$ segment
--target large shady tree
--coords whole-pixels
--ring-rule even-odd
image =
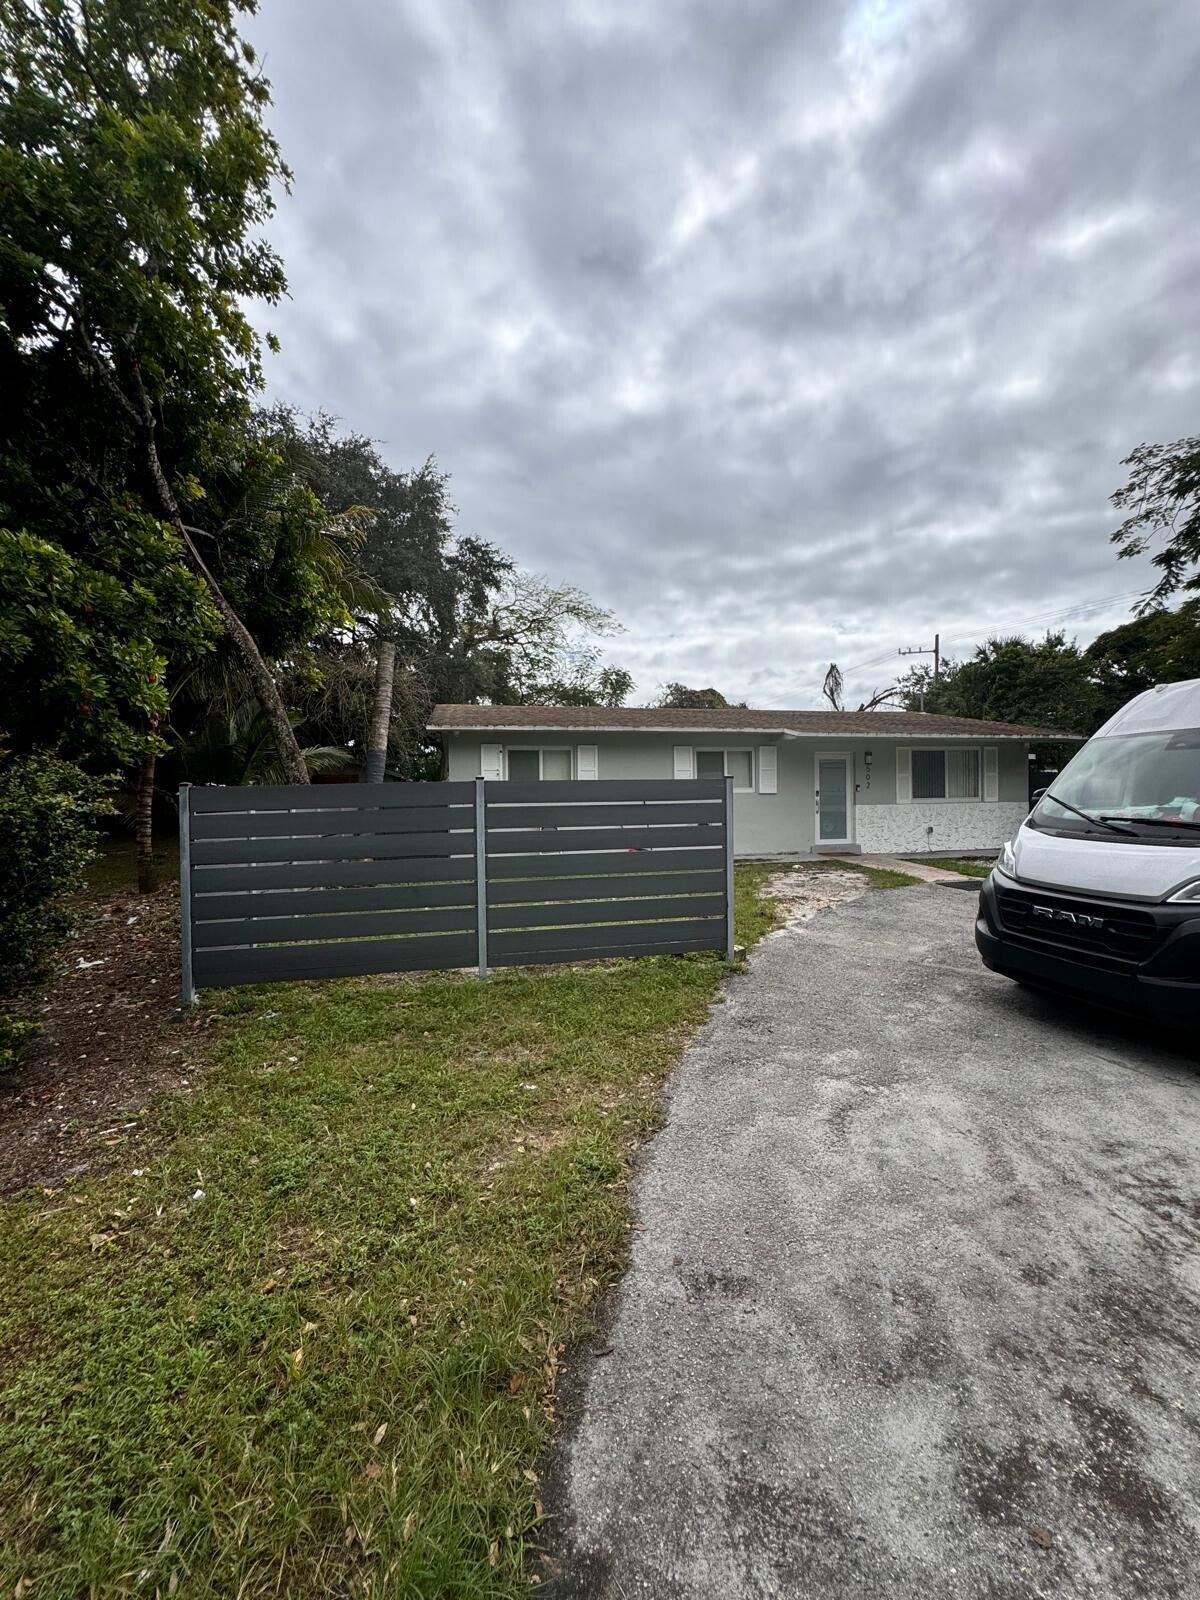
[[[1148,552],[1160,574],[1142,609],[1160,608],[1176,591],[1200,589],[1200,437],[1190,436],[1165,444],[1142,444],[1121,463],[1130,470],[1126,483],[1110,497],[1115,508],[1125,513],[1125,521],[1110,535],[1120,558],[1131,558]]]
[[[145,678],[158,679],[181,643],[192,649],[207,630],[222,629],[261,706],[289,781],[306,782],[307,772],[272,670],[217,573],[239,563],[226,545],[238,531],[209,517],[209,481],[237,449],[260,376],[260,346],[243,307],[249,299],[276,302],[286,287],[281,262],[256,233],[272,210],[272,185],[289,177],[276,144],[262,122],[269,91],[236,27],[237,13],[254,10],[252,0],[0,0],[0,189],[5,214],[0,244],[0,377],[5,394],[7,451],[0,499],[7,528],[61,547],[84,575],[74,587],[85,591],[93,573],[122,588],[124,600],[108,595],[110,613],[123,617]],[[159,706],[126,690],[121,705],[135,746],[149,760],[159,747]],[[107,680],[98,676],[92,701],[98,718]],[[86,632],[95,613],[85,605],[73,623]],[[177,613],[190,592],[191,620],[181,629]]]

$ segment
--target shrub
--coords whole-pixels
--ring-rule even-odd
[[[18,1049],[37,1029],[19,1014],[18,1004],[47,974],[53,953],[71,926],[65,896],[81,885],[83,870],[93,853],[94,822],[107,808],[104,801],[105,785],[68,762],[41,754],[13,757],[0,753],[0,1071],[12,1064]]]

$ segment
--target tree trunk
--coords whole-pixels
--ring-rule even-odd
[[[208,584],[229,636],[253,685],[256,697],[270,724],[274,742],[284,767],[288,783],[309,784],[309,773],[277,685],[252,636],[209,572],[193,542],[181,523],[176,523],[194,563]]]
[[[365,774],[365,781],[369,783],[384,782],[392,707],[396,649],[395,642],[382,639],[379,644],[376,671],[374,700],[368,735]]]
[[[167,517],[178,532],[192,560],[208,585],[227,632],[244,665],[260,705],[270,724],[274,741],[289,782],[295,784],[309,784],[309,773],[277,685],[251,634],[224,595],[202,558],[185,523],[158,454],[155,435],[156,428],[153,409],[136,361],[131,366],[141,402],[140,423],[145,442],[147,462],[159,498]],[[100,369],[117,395],[134,415],[139,414],[102,363]]]
[[[156,765],[156,755],[149,754],[144,759],[138,772],[136,792],[135,844],[138,894],[152,894],[159,885],[153,851],[153,805]]]

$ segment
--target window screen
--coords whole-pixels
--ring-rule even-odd
[[[946,752],[946,799],[978,799],[980,792],[980,751],[973,749],[951,749]]]
[[[510,780],[519,781],[538,780],[540,775],[539,766],[539,751],[529,749],[510,749],[508,753],[508,776]]]
[[[749,789],[753,787],[753,775],[752,752],[748,750],[731,750],[726,752],[727,774],[733,778],[734,789]]]
[[[571,778],[571,758],[569,749],[546,749],[541,752],[542,760],[542,777],[547,780],[566,780]]]
[[[914,800],[946,798],[946,756],[943,750],[913,750],[912,755],[912,795]]]
[[[980,795],[980,750],[959,748],[946,750],[913,750],[912,755],[912,795],[914,800],[929,799],[978,799]]]
[[[732,777],[735,789],[753,789],[753,753],[749,750],[726,750],[696,749],[695,754],[695,773],[697,778],[717,778]]]

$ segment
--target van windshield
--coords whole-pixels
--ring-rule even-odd
[[[1200,727],[1092,739],[1070,762],[1036,806],[1029,824],[1058,831],[1162,843],[1200,841]]]

